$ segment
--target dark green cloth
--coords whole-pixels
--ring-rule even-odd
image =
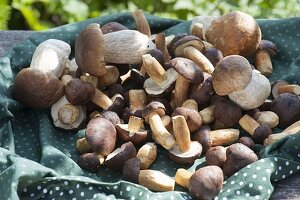
[[[187,190],[177,186],[175,192],[166,192],[162,193],[152,192],[141,186],[120,180],[120,173],[114,172],[103,166],[98,174],[92,174],[83,170],[75,163],[79,155],[75,148],[76,140],[84,136],[84,129],[77,132],[66,132],[53,126],[49,110],[28,109],[13,99],[11,95],[11,87],[14,78],[20,69],[29,66],[32,55],[37,45],[43,41],[52,38],[63,40],[69,43],[73,49],[75,39],[79,32],[87,25],[93,22],[104,24],[111,21],[120,22],[131,29],[135,29],[135,22],[129,13],[121,13],[111,16],[105,16],[52,29],[48,31],[36,33],[16,46],[4,57],[0,59],[0,183],[0,199],[12,200],[21,199],[134,199],[192,199]],[[260,151],[262,159],[244,168],[224,182],[224,186],[217,199],[268,199],[273,191],[273,183],[300,171],[300,157],[299,148],[300,134],[294,134]],[[284,79],[292,83],[300,83],[299,75],[300,57],[300,18],[290,18],[288,19],[258,20],[264,38],[273,41],[279,47],[279,55],[273,60],[274,72],[270,80]],[[153,34],[164,31],[167,35],[171,34],[188,33],[190,21],[171,20],[147,15]],[[205,165],[204,158],[198,159],[193,166],[182,166],[176,164],[168,158],[166,151],[159,148],[158,157],[152,168],[164,172],[173,178],[178,167],[194,170]]]

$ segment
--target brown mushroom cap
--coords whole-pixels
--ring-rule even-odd
[[[281,85],[282,86],[290,84],[286,81],[284,80],[277,80],[273,82],[272,81],[271,88],[272,88],[271,92],[274,99],[277,98],[279,94],[278,93],[278,89]]]
[[[223,58],[223,55],[221,51],[213,47],[205,49],[205,51],[203,53],[204,56],[211,62],[213,66],[216,66],[219,61]]]
[[[276,56],[278,52],[277,46],[272,42],[268,40],[261,40],[261,41],[257,49],[258,50],[264,50],[268,52],[271,58],[277,57]]]
[[[239,120],[242,116],[242,111],[240,107],[236,104],[229,100],[222,100],[224,101],[220,101],[216,102],[214,110],[214,115],[216,120],[220,123],[226,127],[231,127],[237,124],[238,124]]]
[[[206,200],[214,199],[214,198],[221,190],[223,186],[223,179],[224,181],[223,173],[221,168],[217,166],[208,166],[198,169],[191,177],[189,183],[189,190],[193,196],[197,199]]]
[[[251,137],[244,136],[240,138],[238,142],[243,144],[249,148],[252,149],[254,148],[255,144],[253,140],[254,139],[249,138]]]
[[[110,121],[115,127],[117,125],[115,124],[120,124],[121,122],[119,117],[117,113],[113,111],[109,111],[105,110],[106,111],[101,112],[101,117],[106,119]]]
[[[190,145],[190,148],[185,152],[181,152],[178,145],[176,143],[173,148],[169,150],[169,157],[177,163],[182,164],[190,164],[194,163],[195,160],[199,158],[202,152],[202,146],[199,142],[195,141],[192,141]]]
[[[207,125],[202,125],[201,128],[194,132],[192,136],[192,140],[198,141],[202,146],[203,148],[202,152],[205,154],[212,146],[212,141],[210,137],[210,127]]]
[[[235,91],[241,90],[247,86],[251,79],[252,75],[252,69],[250,64],[248,60],[245,58],[241,56],[237,55],[233,55],[225,57],[216,65],[216,66],[214,71],[212,75],[213,85],[215,91],[218,95],[223,96],[227,95],[232,92]]]
[[[99,170],[101,165],[100,160],[100,159],[96,153],[87,153],[83,154],[78,158],[77,163],[81,168],[90,172],[95,173]]]
[[[123,167],[125,162],[130,159],[136,157],[137,152],[135,146],[131,143],[133,142],[129,142],[122,144],[121,147],[120,147],[116,149],[107,156],[105,160],[105,165],[114,170],[118,171],[122,170]]]
[[[148,133],[148,131],[144,129],[140,129],[139,131],[133,133],[129,131],[128,126],[128,124],[117,124],[116,127],[117,132],[118,136],[121,140],[125,142],[129,142],[129,141],[136,145],[137,144],[139,144],[143,142],[147,139]]]
[[[271,133],[272,135],[272,131],[271,129],[268,125],[264,124],[262,124],[262,125],[255,129],[254,134],[253,133],[252,138],[256,144],[263,144],[263,142]]]
[[[203,73],[204,75],[204,82],[201,84],[191,84],[190,89],[190,98],[195,100],[199,105],[205,104],[205,103],[209,102],[209,101],[211,97],[214,93],[212,81],[212,77],[211,75],[207,73]]]
[[[258,160],[258,158],[257,156],[251,149],[244,145],[240,143],[236,143],[229,146],[226,151],[227,158],[223,167],[223,171],[225,175],[229,177],[244,167]]]
[[[113,104],[108,108],[107,109],[108,111],[112,111],[117,113],[120,117],[122,114],[124,109],[125,101],[122,95],[118,94],[114,95],[111,99],[113,102]]]
[[[188,127],[191,133],[192,132],[193,132],[200,128],[202,124],[202,119],[200,115],[197,111],[190,109],[182,107],[179,107],[175,109],[172,114],[172,117],[179,115],[183,115],[184,116],[187,123]]]
[[[195,84],[199,84],[203,82],[204,78],[203,74],[201,70],[196,63],[186,58],[180,57],[176,57],[169,62],[169,64],[172,68],[176,70],[176,72],[186,79],[189,82]]]
[[[218,49],[222,52],[224,56],[232,55],[236,55],[249,56],[255,53],[258,46],[261,40],[261,31],[259,26],[252,16],[242,12],[238,11],[233,11],[218,18],[213,21],[211,25],[208,29],[205,34],[207,41],[214,45]]]
[[[15,99],[29,107],[36,108],[48,108],[58,100],[64,95],[64,86],[62,82],[54,75],[50,73],[46,72],[46,73],[41,70],[37,69],[28,68],[24,68],[17,74],[14,81],[13,86],[12,92]]]
[[[165,115],[165,108],[163,104],[157,101],[153,101],[151,102],[143,109],[142,113],[142,117],[146,119],[146,121],[148,121],[147,119],[149,114],[152,112],[156,112],[157,113],[161,116]]]
[[[278,127],[282,128],[286,128],[287,127],[298,120],[297,115],[299,114],[300,108],[300,101],[297,95],[289,93],[282,93],[273,101],[273,105],[271,109],[271,111],[275,112],[278,115],[279,119],[279,123]]]
[[[121,84],[116,83],[114,84],[113,84],[107,87],[106,91],[109,97],[113,97],[114,95],[119,94],[123,96],[124,96],[125,90]]]
[[[188,46],[192,46],[201,52],[204,50],[204,45],[202,41],[197,37],[192,35],[187,35],[185,36],[184,36],[174,43],[173,50],[175,55],[178,56],[183,56],[184,54],[183,49]]]
[[[112,32],[116,32],[122,30],[127,30],[129,29],[125,26],[117,22],[109,22],[107,23],[102,26],[101,25],[101,30],[103,34],[111,33]]]
[[[94,94],[95,93],[95,89],[93,85],[87,82],[82,81],[82,80],[77,78],[73,78],[73,79],[69,81],[65,87],[65,94],[67,99],[71,104],[75,105],[84,104],[88,102]]]
[[[177,41],[186,36],[188,35],[186,34],[181,34],[176,36],[175,36],[167,46],[168,51],[171,57],[173,58],[175,57],[174,52],[174,45]]]
[[[100,28],[99,24],[94,23],[89,25],[79,34],[79,35],[76,40],[75,45],[75,59],[78,66],[81,71],[91,74],[91,75],[99,77],[104,75],[107,71],[106,70],[106,65],[104,59],[104,41],[102,32]]]
[[[108,120],[104,118],[98,117],[97,117],[90,120],[87,126],[85,136],[87,140],[88,143],[93,150],[95,152],[104,156],[108,155],[110,153],[114,150],[116,142],[116,130],[113,124]]]
[[[137,183],[138,185],[139,179],[139,174],[141,166],[141,162],[139,158],[132,158],[128,160],[124,163],[124,164],[122,172],[122,179],[130,182]]]
[[[164,56],[162,52],[160,51],[162,50],[156,49],[152,49],[146,53],[150,54],[153,58],[154,57],[163,67],[165,63],[164,60]]]
[[[215,165],[221,167],[223,166],[226,160],[226,148],[222,146],[216,146],[211,148],[206,152],[205,157],[207,165]]]

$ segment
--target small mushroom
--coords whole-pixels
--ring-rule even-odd
[[[174,179],[159,171],[153,170],[148,170],[150,169],[146,170],[141,170],[139,174],[139,184],[149,189],[150,190],[160,192],[169,191],[173,191],[175,186],[175,182]]]
[[[221,190],[223,186],[223,179],[224,181],[223,173],[221,168],[217,166],[207,166],[199,169],[190,177],[189,188],[189,190],[193,197],[197,198],[195,199],[207,200],[214,199]]]
[[[62,74],[64,70],[69,63],[70,62],[68,58],[71,52],[71,48],[69,44],[61,40],[53,39],[48,39],[38,45],[32,57],[30,68],[37,69],[39,69],[44,72],[48,72],[54,75],[59,78]]]
[[[209,48],[205,48],[205,51],[203,53],[206,58],[211,62],[214,67],[216,66],[219,61],[223,58],[223,55],[221,51],[213,47]]]
[[[76,148],[81,154],[86,153],[91,153],[93,151],[90,146],[87,142],[86,138],[85,137],[78,139],[76,142]]]
[[[115,126],[116,126],[116,125],[121,123],[121,121],[117,113],[113,111],[109,111],[105,110],[106,111],[102,111],[99,116],[108,120]]]
[[[105,160],[105,165],[109,167],[111,169],[118,171],[122,170],[123,166],[127,160],[128,160],[137,156],[135,155],[137,154],[135,146],[130,142],[128,142],[123,144],[118,148],[109,154],[107,156]]]
[[[287,127],[298,120],[297,117],[299,115],[300,105],[300,101],[297,95],[289,93],[284,93],[282,94],[281,94],[273,101],[271,109],[274,113],[276,113],[279,118],[279,123],[278,127],[282,128],[286,128]]]
[[[28,68],[24,68],[17,74],[14,81],[12,90],[13,96],[16,100],[22,103],[26,106],[33,108],[47,108],[59,100],[64,94],[64,86],[62,82],[53,74],[48,72],[44,72],[39,69]]]
[[[239,123],[242,128],[251,135],[251,137],[254,141],[255,143],[262,144],[265,138],[266,139],[271,133],[272,135],[272,131],[270,127],[266,125],[265,124],[261,125],[251,117],[250,116],[246,114],[239,120]]]
[[[208,125],[204,125],[192,134],[192,140],[197,141],[202,145],[202,151],[204,155],[212,146],[212,141],[210,135],[210,131],[211,131],[209,126]]]
[[[99,171],[100,167],[103,162],[103,157],[101,156],[99,156],[95,153],[86,153],[84,154],[83,154],[78,158],[77,163],[81,168],[88,171],[93,173],[97,173]]]
[[[255,65],[256,69],[266,76],[270,76],[272,74],[273,70],[271,59],[272,58],[276,57],[276,56],[278,52],[277,46],[272,42],[267,40],[261,40],[261,41],[257,49],[257,51],[255,57]]]
[[[211,105],[201,110],[199,113],[202,119],[202,123],[204,124],[208,124],[212,123],[215,119],[214,111],[215,107],[215,105]]]
[[[207,30],[211,25],[214,20],[218,18],[217,16],[204,16],[200,15],[202,16],[197,16],[192,19],[192,22],[190,26],[190,32],[192,32],[192,31],[195,26],[195,24],[201,24],[202,28],[202,36],[198,36],[200,39],[205,41],[206,40],[205,35],[205,34]],[[194,35],[193,33],[192,35]]]
[[[251,149],[244,145],[240,143],[236,143],[229,146],[226,151],[227,158],[223,167],[223,171],[225,175],[229,177],[244,167],[258,160],[258,158],[257,156]]]
[[[182,152],[177,144],[174,145],[172,149],[169,150],[169,157],[177,163],[182,164],[191,164],[195,162],[195,160],[199,158],[202,152],[202,145],[197,141],[191,141],[190,144],[190,146],[188,150],[184,152]]]
[[[116,130],[113,124],[108,120],[104,118],[98,117],[91,119],[87,125],[85,136],[86,139],[88,143],[95,153],[99,154],[103,156],[107,156],[109,154],[114,150],[116,142]]]
[[[157,145],[156,147],[155,143],[149,142],[145,144],[138,150],[137,157],[140,161],[140,168],[143,169],[147,169],[153,164],[156,159],[157,155]]]
[[[191,176],[195,173],[182,168],[178,168],[180,169],[177,169],[175,176],[175,182],[179,185],[183,187],[188,189],[189,188],[189,184]]]
[[[242,137],[238,140],[238,142],[243,144],[249,148],[253,150],[253,149],[255,145],[254,140],[253,142],[253,138],[252,140],[251,137],[244,136]]]
[[[279,123],[279,118],[277,114],[271,111],[260,111],[256,112],[253,116],[253,117],[260,125],[265,124],[271,128],[275,128]]]
[[[118,79],[119,79],[120,75],[118,68],[112,65],[106,65],[106,74],[102,76],[98,77],[98,84],[99,88],[104,87],[110,86],[111,85],[117,83]]]
[[[202,119],[198,112],[197,111],[182,107],[179,107],[175,109],[172,114],[172,117],[179,115],[180,115],[184,116],[188,126],[190,132],[193,132],[201,127],[202,123]]]
[[[211,148],[206,152],[205,157],[207,165],[215,165],[221,167],[223,166],[226,160],[226,148],[222,146],[216,146]]]
[[[224,56],[233,55],[237,55],[248,56],[253,55],[258,47],[261,40],[261,31],[259,26],[253,17],[245,13],[238,11],[233,11],[215,19],[211,24],[211,25],[208,29],[205,34],[207,41],[214,45],[218,49],[222,52]]]
[[[146,121],[147,122],[148,121],[150,125],[152,133],[152,138],[166,149],[168,150],[172,148],[173,147],[175,143],[175,139],[173,137],[167,130],[163,124],[160,117],[161,116],[165,115],[165,108],[163,104],[162,103],[153,101],[154,102],[149,103],[144,109],[142,114]]]
[[[278,81],[274,81],[271,85],[272,90],[271,91],[272,95],[274,99],[278,97],[279,93],[278,91],[279,87],[287,85],[289,85],[289,83],[287,81],[283,80],[276,80]]]
[[[141,166],[141,162],[139,158],[132,158],[128,160],[124,163],[124,165],[122,171],[122,179],[133,183],[137,183],[138,184],[139,179],[139,175]]]

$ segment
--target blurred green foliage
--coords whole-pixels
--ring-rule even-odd
[[[0,0],[0,29],[23,29],[42,30],[65,24],[83,20],[90,18],[111,14],[122,11],[132,11],[138,9],[142,9],[147,12],[158,16],[170,18],[183,19],[190,19],[194,16],[201,15],[221,15],[229,12],[233,10],[240,10],[248,13],[256,18],[280,18],[297,16],[300,12],[300,0],[229,0],[225,1],[221,0],[115,0],[111,1],[105,0],[22,0]]]

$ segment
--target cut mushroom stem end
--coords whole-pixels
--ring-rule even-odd
[[[184,116],[180,115],[172,117],[173,129],[174,135],[177,143],[179,147],[180,151],[185,152],[189,150],[191,142],[190,136],[190,132]]]

